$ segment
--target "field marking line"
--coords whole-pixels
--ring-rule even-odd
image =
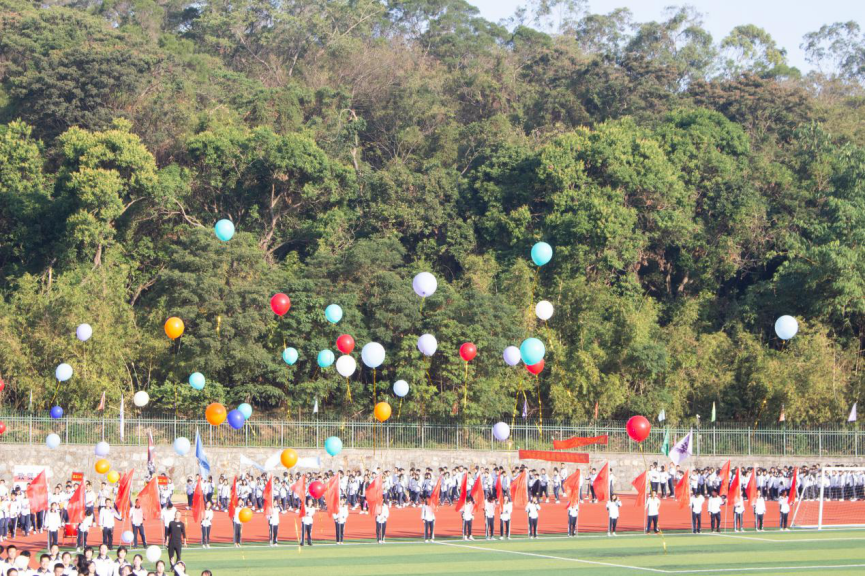
[[[748,572],[774,570],[776,571],[797,570],[819,570],[830,569],[853,568],[865,568],[865,564],[851,564],[847,565],[839,565],[801,566],[776,566],[754,567],[727,568],[707,569],[696,569],[667,571],[667,573],[674,574],[713,573],[722,572]]]
[[[744,539],[756,542],[789,543],[808,542],[846,541],[865,541],[865,537],[835,538],[830,537],[828,538],[777,538],[739,535],[737,534],[711,533],[705,533],[704,536],[725,537],[725,538]]]

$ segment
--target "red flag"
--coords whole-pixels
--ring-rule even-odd
[[[518,450],[518,456],[520,460],[533,459],[554,462],[565,462],[589,464],[589,453],[578,453],[555,451],[533,450]]]
[[[205,505],[204,500],[201,480],[200,477],[197,481],[193,494],[192,506],[193,518],[196,523],[200,523],[203,517]]]
[[[734,504],[742,499],[741,492],[741,469],[738,467],[733,475],[733,479],[730,485],[726,501],[727,505]]]
[[[235,515],[235,512],[238,505],[237,482],[236,476],[234,476],[230,497],[228,510],[229,516],[233,523]]]
[[[77,524],[84,520],[85,514],[85,505],[84,482],[82,481],[70,499],[67,505],[68,522],[72,524]]]
[[[794,473],[792,477],[791,486],[790,486],[787,500],[789,505],[793,505],[797,499],[798,493],[797,495],[798,485],[799,468],[798,467],[794,469]]]
[[[43,469],[29,485],[26,490],[26,494],[29,501],[31,512],[36,513],[48,509],[48,489],[47,480],[45,474],[45,469]]]
[[[746,487],[746,494],[750,504],[753,505],[756,500],[757,496],[757,483],[756,479],[757,475],[757,467],[755,466],[752,470],[748,483]]]
[[[465,505],[468,494],[467,484],[468,472],[467,470],[463,476],[460,492],[460,496],[455,505],[455,510],[460,514]]]
[[[684,508],[690,503],[690,470],[686,469],[683,476],[676,485],[675,490],[675,496],[681,510]]]
[[[645,509],[646,505],[647,485],[647,471],[645,471],[632,481],[632,485],[637,489],[637,497],[635,502],[635,506]]]
[[[339,504],[339,475],[337,472],[327,483],[325,491],[324,498],[327,509],[330,514],[334,514],[338,512]]]
[[[497,476],[495,487],[496,501],[496,510],[500,515],[503,507],[503,489],[501,483],[501,477],[502,471]]]
[[[474,502],[473,509],[474,514],[478,514],[481,509],[482,511],[485,502],[481,475],[478,475],[476,478],[472,488],[471,495]]]
[[[441,476],[439,476],[430,496],[430,504],[433,508],[436,512],[440,503],[441,481]]]
[[[581,473],[579,469],[578,469],[568,476],[562,484],[563,491],[568,498],[569,506],[572,506],[579,501],[580,491],[580,483]]]
[[[731,463],[729,459],[722,467],[720,473],[720,478],[721,482],[719,496],[727,496],[730,480],[730,475]]]
[[[105,391],[103,391],[100,402],[97,409],[99,411],[103,411],[105,407],[105,401],[106,395]]]
[[[605,501],[609,499],[609,463],[607,462],[599,472],[596,477],[593,483],[594,492],[597,500],[601,501]]]
[[[154,476],[146,485],[138,495],[139,502],[145,520],[154,520],[160,518],[161,508],[158,489],[158,478]]]
[[[526,507],[528,503],[528,495],[527,478],[525,470],[524,470],[512,481],[510,489],[512,503],[516,509],[522,509]]]
[[[368,485],[366,492],[366,499],[368,504],[374,515],[378,515],[383,501],[382,484],[381,477],[377,477]]]
[[[557,450],[571,449],[594,444],[608,444],[608,435],[599,435],[601,436],[587,437],[574,437],[564,440],[553,440],[553,448]]]
[[[131,505],[131,485],[134,469],[132,469],[125,473],[121,478],[118,484],[117,502],[116,505],[118,511],[123,518],[128,518]]]
[[[264,489],[263,494],[264,505],[263,510],[265,517],[270,516],[273,511],[273,477],[270,475]]]

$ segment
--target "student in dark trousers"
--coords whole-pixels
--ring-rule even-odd
[[[306,540],[306,544],[312,547],[312,541],[311,537],[314,517],[316,510],[315,505],[315,501],[310,496],[306,501],[304,516],[301,521],[302,523],[301,546],[304,546],[304,537]]]
[[[540,506],[539,503],[539,498],[536,496],[531,498],[531,500],[526,507],[526,511],[528,515],[529,529],[529,538],[537,539],[537,536]]]
[[[568,536],[571,537],[576,536],[576,530],[577,522],[579,511],[579,502],[577,499],[573,504],[569,504],[567,509],[568,517]]]
[[[385,544],[386,528],[386,524],[389,517],[389,507],[387,502],[383,502],[380,507],[379,513],[376,516],[376,537],[379,544]]]
[[[138,538],[140,537],[143,548],[147,548],[147,542],[144,530],[144,513],[140,506],[140,502],[137,498],[133,507],[130,513],[133,537],[133,548],[138,548]]]
[[[606,505],[609,519],[608,528],[608,536],[616,536],[617,522],[622,504],[616,495],[612,495]]]
[[[181,560],[181,552],[183,547],[187,542],[187,538],[184,523],[178,519],[176,519],[169,523],[168,530],[168,544],[167,549],[169,562],[172,566]]]
[[[466,498],[461,514],[463,522],[463,540],[473,540],[472,527],[474,516],[473,512],[474,504],[473,498],[470,496]]]

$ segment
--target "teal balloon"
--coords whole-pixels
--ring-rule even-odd
[[[238,405],[237,409],[247,420],[251,418],[253,410],[251,405],[247,403],[243,403]]]
[[[224,242],[229,241],[233,236],[235,232],[234,224],[230,220],[222,219],[215,224],[214,231],[218,239]]]
[[[320,368],[326,368],[332,365],[335,359],[334,353],[329,350],[323,350],[318,353],[317,361]]]
[[[325,310],[325,316],[328,321],[334,324],[338,323],[342,319],[343,315],[343,310],[339,305],[335,304],[330,304]]]
[[[535,365],[543,359],[545,355],[545,346],[538,338],[528,338],[523,341],[520,347],[520,355],[523,362],[529,366]]]
[[[542,266],[548,263],[551,259],[553,255],[553,249],[547,242],[538,242],[531,248],[531,257],[534,263],[538,266]]]
[[[196,390],[202,390],[205,386],[205,379],[204,375],[199,372],[195,372],[189,376],[189,382],[190,386]]]
[[[289,365],[294,365],[298,358],[298,352],[294,347],[285,348],[282,354],[282,357],[285,363]]]
[[[335,456],[341,452],[343,447],[342,441],[337,437],[333,436],[326,439],[324,444],[326,452],[331,456]]]

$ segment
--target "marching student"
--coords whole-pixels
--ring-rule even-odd
[[[462,512],[463,528],[463,540],[474,540],[472,533],[472,522],[474,517],[473,510],[473,504],[474,502],[472,496],[467,496]]]
[[[569,504],[567,509],[568,517],[568,536],[572,537],[576,536],[576,529],[579,511],[579,499],[576,499],[573,504]]]
[[[526,511],[528,515],[529,527],[529,538],[537,538],[538,523],[539,517],[539,512],[541,508],[539,504],[539,498],[535,495],[526,506]]]
[[[381,504],[379,513],[375,516],[376,526],[376,539],[379,544],[385,544],[386,526],[389,515],[389,504],[384,500]]]
[[[745,511],[744,502],[741,494],[735,495],[734,506],[734,532],[744,532],[743,516]]]
[[[435,523],[435,511],[430,504],[429,497],[424,497],[421,517],[424,524],[424,542],[435,541],[434,531]]]
[[[122,516],[114,509],[112,500],[108,498],[104,500],[104,505],[99,512],[99,524],[102,528],[103,544],[107,544],[109,550],[113,549],[113,534],[115,523],[115,519],[122,519]]]
[[[766,511],[766,503],[764,498],[762,492],[758,492],[757,496],[753,504],[755,519],[756,531],[761,532],[763,531],[763,522]]]
[[[140,535],[143,548],[147,548],[147,543],[144,528],[144,514],[140,505],[140,501],[136,498],[134,506],[130,512],[133,537],[133,548],[138,548],[138,538]]]
[[[58,533],[63,524],[59,508],[59,504],[55,502],[51,504],[51,506],[45,518],[45,527],[48,532],[49,549],[58,545]]]
[[[182,549],[187,543],[187,537],[185,529],[185,525],[178,517],[170,523],[168,528],[169,532],[167,549],[169,562],[172,566],[181,560]]]
[[[205,504],[205,508],[201,522],[201,540],[202,548],[210,548],[210,536],[214,514],[212,502],[208,501]]]
[[[647,522],[645,532],[648,533],[651,529],[655,534],[659,533],[658,521],[659,519],[659,512],[661,504],[661,500],[655,490],[653,490],[646,502]]]
[[[694,490],[690,499],[690,504],[692,520],[692,533],[696,534],[701,533],[701,519],[703,507],[705,500],[704,496],[698,490]]]
[[[615,536],[617,535],[616,531],[617,523],[619,516],[619,509],[621,508],[622,504],[618,497],[614,493],[610,498],[606,505],[606,508],[608,512],[609,521],[608,526],[608,536]]]
[[[170,499],[169,498],[164,508],[159,512],[164,526],[164,545],[167,546],[169,533],[169,526],[171,522],[175,520],[177,511]]]
[[[91,511],[85,513],[85,517],[78,525],[78,530],[76,550],[77,552],[81,552],[83,547],[85,549],[89,530],[93,523],[93,513]]]
[[[336,540],[337,544],[344,544],[344,536],[345,526],[349,513],[349,507],[346,499],[344,497],[340,499],[338,508],[332,516],[335,522]]]
[[[234,515],[232,520],[233,524],[233,542],[235,547],[237,548],[241,547],[242,539],[242,524],[240,520],[240,513],[242,508],[239,504],[235,509]]]
[[[278,546],[278,533],[280,518],[280,513],[278,507],[272,506],[270,515],[267,516],[269,531],[269,546],[274,547]]]
[[[494,532],[495,534],[494,525],[496,502],[495,497],[491,495],[486,501],[484,505],[486,539],[489,540],[494,538]]]
[[[513,504],[509,495],[503,495],[503,501],[502,510],[500,514],[500,540],[506,539],[510,539],[510,532],[511,518],[513,511]]]
[[[788,518],[790,510],[790,505],[787,498],[788,490],[784,490],[781,492],[780,505],[780,531],[788,531]]]
[[[721,507],[723,503],[723,499],[719,496],[718,492],[713,490],[708,501],[707,509],[710,516],[711,530],[713,532],[720,532],[721,522]]]
[[[315,505],[315,501],[312,497],[307,497],[305,511],[304,515],[301,521],[302,523],[301,546],[304,546],[304,537],[305,535],[307,545],[312,546],[312,542],[311,538],[314,516],[316,510]]]

